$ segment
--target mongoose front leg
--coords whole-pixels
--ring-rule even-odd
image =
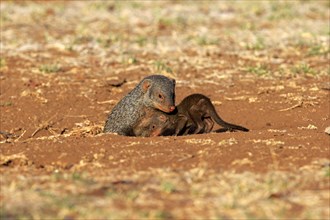
[[[186,122],[188,123],[186,124],[184,133],[181,135],[184,135],[193,134],[196,128],[196,126],[191,123]]]
[[[186,129],[186,125],[188,120],[187,117],[183,116],[180,116],[176,119],[178,120],[176,129],[175,130],[175,136],[177,136],[182,133],[183,130]]]

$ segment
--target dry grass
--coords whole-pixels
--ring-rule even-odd
[[[329,56],[329,29],[328,25],[329,7],[325,1],[308,2],[294,1],[265,2],[260,3],[252,2],[240,2],[228,3],[221,1],[211,4],[203,2],[190,3],[161,1],[153,3],[149,2],[131,1],[123,3],[116,1],[82,3],[78,1],[64,4],[48,4],[24,3],[20,4],[7,2],[1,5],[2,37],[2,47],[1,69],[8,65],[7,58],[17,55],[29,62],[34,62],[42,60],[41,64],[33,65],[32,71],[47,77],[58,74],[76,72],[76,68],[87,62],[91,53],[105,71],[114,63],[118,64],[111,74],[117,75],[124,71],[132,71],[136,69],[144,68],[149,72],[158,72],[171,75],[175,77],[187,72],[193,67],[198,70],[207,71],[211,78],[190,83],[215,82],[216,77],[228,77],[227,73],[233,68],[224,60],[213,60],[212,56],[224,53],[232,55],[236,55],[245,61],[237,63],[237,69],[243,69],[246,73],[262,77],[297,76],[329,74],[323,67],[324,63],[318,66],[315,57],[325,61]],[[54,52],[63,55],[75,53],[80,55],[76,58],[64,57],[60,59],[52,60],[50,55]],[[287,62],[293,57],[304,58],[300,63]],[[40,29],[38,33],[31,34],[29,30],[35,30],[37,24]],[[86,72],[94,71],[92,66],[87,65]],[[214,68],[221,66],[222,72],[214,72]],[[21,30],[12,25],[21,24]]]
[[[259,219],[291,218],[300,219],[325,219],[329,217],[329,167],[323,163],[304,167],[294,172],[271,171],[265,174],[246,173],[236,173],[228,171],[218,171],[199,168],[188,170],[153,169],[146,171],[135,172],[114,170],[103,171],[99,169],[94,170],[92,174],[88,171],[78,169],[74,171],[54,170],[49,174],[32,176],[28,173],[34,170],[30,168],[29,172],[17,175],[13,170],[2,169],[1,182],[1,196],[2,200],[1,217],[32,218],[36,219],[55,218],[59,219],[70,218],[98,219],[102,218],[113,219],[156,219],[180,218],[197,219],[245,219],[253,217]]]

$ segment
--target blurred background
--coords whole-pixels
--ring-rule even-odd
[[[218,56],[225,55],[236,55],[243,59],[234,65],[244,71],[264,75],[293,75],[328,71],[319,67],[318,63],[314,60],[315,56],[323,56],[329,54],[329,1],[303,1],[86,1],[72,1],[32,2],[28,1],[20,2],[1,2],[1,42],[2,64],[5,60],[4,56],[38,51],[38,58],[47,61],[47,66],[35,66],[42,71],[48,71],[53,68],[65,67],[84,64],[93,70],[94,63],[88,64],[88,55],[93,55],[93,60],[104,69],[96,71],[109,71],[108,67],[114,64],[132,66],[144,63],[148,73],[156,71],[161,71],[180,75],[189,72],[193,66],[197,68],[202,64],[205,72],[208,68],[219,67],[226,71],[226,65]],[[73,59],[60,57],[52,58],[52,62],[41,54],[52,50],[70,54],[80,54]],[[274,71],[273,65],[277,67]]]

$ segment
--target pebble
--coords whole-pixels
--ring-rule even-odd
[[[325,133],[329,134],[330,136],[330,126],[325,129]]]

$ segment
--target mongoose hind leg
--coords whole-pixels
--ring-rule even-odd
[[[202,119],[203,116],[198,105],[194,105],[190,108],[189,113],[189,114],[192,120],[196,126],[196,128],[193,133],[194,134],[196,134],[203,133],[205,129],[205,125]]]
[[[205,112],[204,117],[211,117],[215,122],[223,127],[229,131],[241,130],[242,131],[248,131],[248,129],[241,126],[225,122],[218,114],[214,106],[210,100],[202,99],[197,104],[199,107],[201,112]]]
[[[214,124],[214,122],[211,117],[207,117],[203,119],[205,126],[204,134],[205,133],[210,133],[212,131]]]

